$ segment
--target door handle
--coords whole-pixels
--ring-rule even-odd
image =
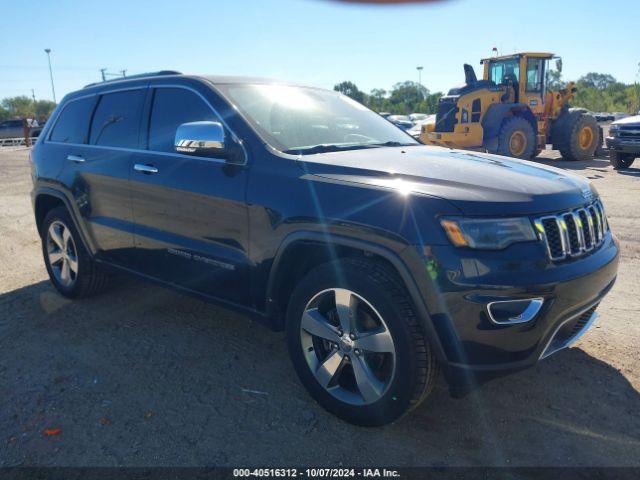
[[[84,163],[85,161],[85,160],[82,156],[74,155],[68,155],[67,158],[67,160],[72,162],[79,163]]]
[[[158,169],[155,167],[151,165],[139,164],[135,164],[134,166],[134,170],[140,172],[147,174],[153,174],[158,173]]]

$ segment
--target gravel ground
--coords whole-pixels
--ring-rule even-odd
[[[368,429],[351,426],[322,411],[302,389],[288,360],[283,334],[268,330],[235,313],[138,280],[121,279],[104,295],[72,303],[59,296],[48,282],[31,211],[29,169],[26,149],[0,149],[0,465],[117,466],[193,466],[373,465],[414,466],[420,465],[599,466],[640,466],[640,320],[640,164],[625,172],[613,172],[607,160],[571,163],[558,160],[557,152],[545,152],[539,161],[566,168],[592,180],[603,197],[612,227],[623,244],[618,283],[600,306],[600,321],[572,348],[559,353],[531,369],[489,383],[464,399],[451,400],[442,381],[430,398],[408,417],[384,428]]]

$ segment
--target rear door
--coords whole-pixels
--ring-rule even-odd
[[[248,215],[245,200],[247,169],[245,165],[231,165],[221,158],[204,158],[177,153],[173,147],[177,127],[183,123],[198,121],[215,121],[223,123],[202,94],[193,89],[177,86],[158,86],[150,88],[145,132],[148,132],[147,150],[136,152],[132,162],[132,201],[135,224],[135,240],[139,270],[156,278],[233,303],[246,304],[248,295]]]
[[[64,181],[69,187],[77,207],[84,221],[85,228],[99,258],[129,267],[133,253],[133,229],[129,181],[132,153],[138,147],[140,120],[147,87],[137,87],[100,94],[94,99],[95,104],[85,144],[69,144],[66,153],[67,166],[63,173]],[[51,138],[57,134],[55,127]]]

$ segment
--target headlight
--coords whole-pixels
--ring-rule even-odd
[[[617,135],[620,129],[620,126],[618,125],[611,125],[609,129],[609,136],[613,136],[612,137]]]
[[[441,224],[453,244],[458,247],[468,247],[478,249],[487,249],[496,250],[505,248],[513,243],[538,240],[529,218],[495,218],[489,219],[449,217],[441,219]]]

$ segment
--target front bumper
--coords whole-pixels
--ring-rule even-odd
[[[475,251],[443,246],[429,248],[427,259],[440,303],[430,306],[430,316],[436,330],[446,358],[444,362],[445,373],[484,374],[495,375],[525,368],[575,342],[592,324],[596,307],[613,285],[617,274],[619,249],[617,239],[608,231],[602,244],[596,251],[577,259],[555,263],[547,259],[542,245],[536,243],[516,244],[500,252]],[[489,318],[487,304],[506,300],[540,298],[545,300],[538,314],[529,322],[509,324],[497,324]]]
[[[611,137],[607,137],[605,140],[608,149],[625,153],[637,153],[640,157],[640,140],[630,139],[632,138]]]
[[[420,135],[420,139],[424,144],[444,147],[447,148],[457,148],[482,150],[482,135],[476,131],[471,129],[467,132],[424,132]]]

